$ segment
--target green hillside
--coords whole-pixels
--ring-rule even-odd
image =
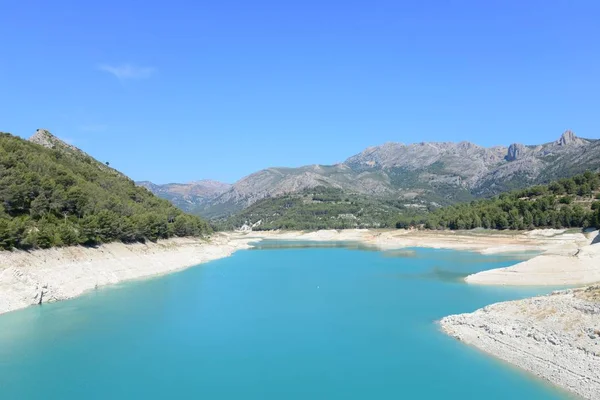
[[[529,229],[541,227],[561,228],[582,227],[600,227],[600,174],[587,172],[585,174],[559,180],[548,185],[539,185],[524,189],[507,192],[490,199],[466,202],[451,206],[439,208],[424,204],[406,204],[401,200],[384,200],[356,194],[349,194],[339,189],[318,187],[298,193],[262,199],[239,213],[216,223],[218,229],[236,229],[248,224],[254,230],[294,229],[305,230],[354,228],[417,227],[432,229],[469,229],[478,228],[501,229]]]
[[[236,229],[246,224],[252,226],[254,230],[294,229],[305,230],[357,228],[375,228],[394,227],[399,215],[408,212],[413,216],[414,212],[409,210],[399,200],[385,200],[354,194],[347,194],[342,190],[320,186],[312,189],[307,189],[302,192],[275,197],[262,199],[239,213],[215,223],[219,229]]]
[[[399,228],[411,226],[423,226],[429,229],[471,229],[475,228],[512,229],[592,227],[600,228],[600,174],[589,172],[569,178],[560,179],[548,185],[539,185],[524,189],[504,193],[491,199],[475,201],[442,208],[421,216],[405,216],[395,225]]]
[[[196,217],[185,214],[165,200],[157,198],[146,189],[138,187],[124,175],[43,131],[44,146],[26,141],[6,133],[0,133],[0,249],[20,249],[43,248],[81,244],[92,245],[114,241],[130,242],[161,239],[176,236],[199,236],[209,233],[210,229],[206,222]]]

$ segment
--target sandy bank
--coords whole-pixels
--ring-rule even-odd
[[[42,302],[54,301],[71,298],[100,286],[169,272],[227,256],[239,249],[249,247],[248,242],[264,239],[315,241],[349,241],[358,242],[383,250],[391,250],[409,247],[425,247],[477,251],[483,253],[520,252],[527,251],[547,251],[541,258],[535,258],[519,265],[525,272],[518,274],[512,272],[488,271],[488,283],[498,283],[498,278],[490,279],[499,273],[505,283],[509,279],[530,284],[581,284],[600,280],[597,269],[600,265],[590,267],[598,258],[599,254],[582,248],[591,242],[590,235],[553,230],[541,230],[529,232],[505,232],[478,230],[470,231],[419,231],[397,230],[325,230],[314,232],[254,232],[214,235],[210,242],[188,239],[174,239],[155,243],[126,245],[119,243],[108,244],[95,248],[76,247],[33,251],[0,252],[0,314]],[[558,266],[568,265],[561,258],[569,259],[582,268],[564,268],[554,274],[537,273],[548,265],[548,260],[554,260]],[[535,277],[514,279],[513,275]],[[468,279],[484,279],[477,274]]]
[[[348,230],[340,231],[329,230],[313,232],[257,232],[226,234],[217,234],[208,242],[192,239],[172,239],[156,243],[134,244],[111,243],[94,248],[74,247],[30,251],[0,252],[0,314],[43,302],[55,301],[72,298],[97,287],[170,272],[212,260],[228,256],[238,249],[249,247],[248,242],[265,239],[320,241],[351,241],[360,242],[384,250],[415,246],[471,250],[488,252],[536,250],[545,241],[519,234],[484,232],[424,232],[397,230]]]
[[[180,238],[144,244],[134,244],[110,243],[95,248],[75,247],[59,248],[27,252],[23,251],[0,251],[0,314],[43,302],[55,301],[72,298],[92,289],[105,285],[166,273],[231,255],[236,250],[249,247],[246,240],[222,234],[216,234],[208,241]]]
[[[559,245],[571,244],[573,249],[577,248],[579,244],[588,243],[588,239],[582,234],[563,235],[563,231],[556,231],[551,235],[533,235],[528,232],[494,231],[488,230],[454,231],[383,230],[350,229],[348,230],[322,230],[313,232],[287,231],[250,232],[242,235],[263,239],[313,241],[342,241],[359,242],[383,250],[391,250],[409,247],[419,247],[462,250],[477,251],[483,253],[519,252],[528,251],[542,251],[553,248]]]
[[[550,247],[544,254],[510,267],[485,271],[468,276],[465,280],[469,283],[478,284],[501,285],[551,285],[555,286],[566,285],[586,285],[600,282],[600,244],[589,245],[596,239],[597,231],[588,235],[587,242],[574,242]]]
[[[600,286],[557,292],[551,295],[494,304],[469,314],[455,315],[443,318],[440,322],[442,329],[450,335],[466,343],[513,364],[557,385],[588,399],[600,399]]]
[[[263,239],[313,241],[344,241],[357,242],[383,250],[391,250],[409,247],[419,247],[475,251],[486,254],[505,253],[515,253],[529,251],[536,251],[544,254],[511,267],[486,271],[465,278],[470,283],[500,285],[587,285],[600,281],[600,244],[589,245],[593,242],[598,242],[597,232],[570,232],[565,230],[547,229],[521,232],[481,230],[460,231],[373,230],[361,229],[336,231],[332,230],[324,230],[313,232],[252,232],[238,235]]]

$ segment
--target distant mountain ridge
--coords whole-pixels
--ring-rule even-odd
[[[481,197],[491,196],[500,192],[577,174],[589,169],[596,171],[600,169],[600,140],[579,138],[572,131],[565,131],[556,141],[538,145],[526,145],[515,143],[508,146],[483,147],[469,142],[424,142],[411,144],[391,143],[370,147],[337,165],[312,165],[295,168],[266,168],[243,178],[212,198],[204,198],[195,212],[206,217],[218,217],[237,212],[264,198],[276,197],[322,186],[341,190],[345,192],[381,198],[400,199],[419,204],[445,205]],[[166,197],[158,189],[154,189],[159,196]]]
[[[171,183],[159,185],[148,181],[140,181],[135,184],[146,188],[156,195],[170,201],[178,207],[187,212],[196,213],[208,204],[218,196],[230,188],[231,184],[206,179],[187,183]]]

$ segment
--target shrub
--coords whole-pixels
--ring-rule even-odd
[[[565,197],[561,197],[559,201],[562,204],[567,204],[567,205],[572,203],[573,199],[571,196],[563,196]]]

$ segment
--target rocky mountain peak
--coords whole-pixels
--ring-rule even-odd
[[[575,144],[576,145],[583,144],[583,140],[577,137],[572,131],[568,130],[566,130],[561,136],[559,140],[557,142],[558,145],[562,146],[566,146]]]
[[[462,141],[457,144],[457,148],[461,149],[462,150],[469,150],[478,148],[479,146],[471,142],[467,141]]]
[[[509,146],[508,151],[506,157],[505,156],[506,161],[514,161],[520,158],[522,158],[526,150],[526,147],[522,144],[518,143],[514,143]]]
[[[50,149],[59,148],[67,149],[78,152],[82,152],[77,148],[67,143],[52,134],[52,133],[45,129],[37,129],[36,131],[29,139],[30,142],[37,144]]]
[[[54,148],[56,141],[60,140],[53,135],[46,129],[37,129],[35,133],[29,138],[29,141],[43,146],[47,148]]]

